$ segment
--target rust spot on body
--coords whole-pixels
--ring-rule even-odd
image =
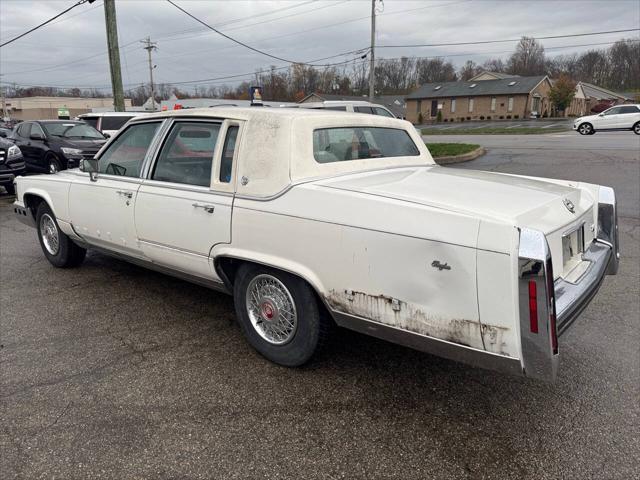
[[[412,332],[469,347],[488,350],[497,353],[494,349],[502,347],[503,332],[508,329],[499,326],[483,325],[477,320],[450,318],[435,314],[428,314],[419,306],[382,294],[373,295],[358,291],[341,291],[332,290],[325,298],[330,307],[337,311],[360,317],[383,324],[407,330]],[[485,348],[487,341],[483,342],[483,337],[489,341],[490,348]]]

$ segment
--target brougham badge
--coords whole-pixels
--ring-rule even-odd
[[[439,271],[446,270],[451,270],[451,267],[446,263],[443,264],[439,261],[438,260],[434,260],[431,264],[432,267],[437,268],[438,268]]]
[[[568,199],[566,198],[562,200],[565,206],[571,213],[575,213],[575,205]]]

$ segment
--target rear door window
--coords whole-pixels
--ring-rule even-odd
[[[156,162],[151,179],[161,181],[206,187],[210,186],[214,152],[221,126],[221,123],[191,122],[177,122],[172,128]]]
[[[635,106],[624,106],[620,107],[620,112],[621,114],[636,113],[640,113],[640,110]]]
[[[394,118],[394,117],[390,112],[383,108],[379,107],[373,107],[374,112],[376,115]]]
[[[355,108],[354,106],[354,111],[360,113],[372,114],[374,113],[372,108],[367,106],[356,106]]]
[[[409,156],[419,156],[419,150],[409,135],[405,130],[389,128],[373,127],[340,127],[313,130],[313,151],[315,160],[319,163],[328,163],[364,159]]]

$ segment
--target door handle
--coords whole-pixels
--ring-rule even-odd
[[[214,208],[216,208],[212,205],[202,204],[196,203],[194,203],[192,204],[194,208],[200,208],[204,209],[207,213],[214,213]]]
[[[130,199],[132,198],[133,194],[133,192],[129,191],[125,191],[120,190],[116,191],[117,194],[122,195]]]

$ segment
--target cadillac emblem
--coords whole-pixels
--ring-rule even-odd
[[[563,203],[568,210],[572,213],[575,213],[575,205],[569,199],[565,198],[564,200],[563,198]]]

